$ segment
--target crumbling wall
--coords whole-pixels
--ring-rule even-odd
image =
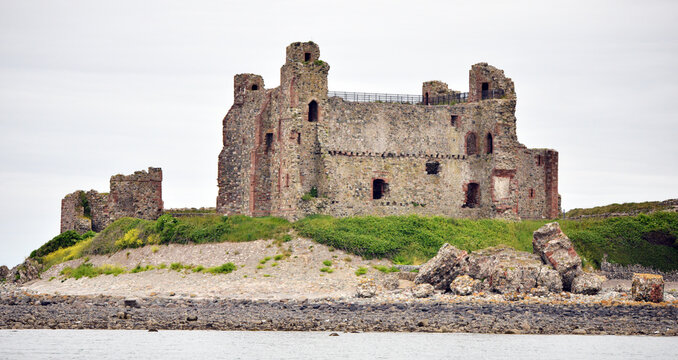
[[[102,230],[112,222],[122,217],[134,217],[152,220],[158,218],[163,213],[163,206],[161,185],[162,179],[162,169],[149,167],[148,171],[138,171],[131,175],[116,175],[111,177],[110,182],[111,193],[100,193],[94,190],[86,192],[79,190],[64,197],[61,206],[61,233],[70,230],[75,230],[81,234],[91,230],[98,232]]]

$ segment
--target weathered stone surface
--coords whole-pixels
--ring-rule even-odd
[[[590,273],[583,273],[573,279],[571,291],[574,293],[589,295],[593,295],[597,294],[601,291],[603,283],[607,280],[604,276],[602,276]]]
[[[6,280],[14,282],[18,284],[22,284],[30,281],[39,278],[40,271],[43,266],[31,258],[28,258],[22,263],[11,269]]]
[[[500,70],[486,63],[473,64],[469,76],[468,99],[438,80],[423,83],[421,101],[400,103],[384,102],[358,102],[347,96],[330,96],[327,78],[331,66],[320,59],[320,47],[312,42],[295,42],[287,47],[279,87],[266,90],[263,77],[255,74],[239,74],[234,77],[234,102],[223,120],[223,147],[219,155],[217,212],[221,214],[274,215],[294,220],[312,212],[337,216],[419,214],[461,217],[552,218],[558,216],[558,152],[547,149],[528,149],[517,141],[515,115],[516,97],[513,81]],[[304,195],[316,192],[321,196],[302,200]],[[445,103],[433,100],[439,96],[449,97]]]
[[[86,192],[79,190],[64,197],[61,206],[61,232],[74,230],[81,234],[91,230],[98,232],[117,219],[124,217],[132,217],[153,220],[158,218],[163,213],[162,188],[162,169],[149,167],[147,171],[138,171],[130,175],[115,175],[110,178],[110,193],[99,193],[93,190]]]
[[[394,274],[387,274],[381,281],[381,286],[386,290],[394,290],[398,288],[399,286],[399,279],[398,275]]]
[[[418,284],[411,290],[414,297],[418,298],[422,298],[429,297],[433,294],[434,290],[434,288],[431,284],[425,283],[421,284]]]
[[[544,262],[552,266],[561,276],[563,284],[563,288],[568,292],[571,288],[573,279],[582,273],[581,259],[576,252],[569,238],[562,232],[558,223],[555,222],[544,225],[533,233],[533,252],[539,255]]]
[[[467,252],[459,249],[447,243],[445,243],[439,250],[437,254],[426,263],[420,267],[419,272],[415,279],[415,284],[420,284],[427,283],[433,285],[435,289],[444,290],[448,290],[451,282],[455,279],[457,275],[453,270],[459,261],[467,256]]]
[[[10,271],[7,266],[3,265],[1,266],[0,267],[0,281],[2,281],[6,280],[8,275],[9,275]]]
[[[481,281],[474,279],[467,275],[461,275],[456,278],[451,284],[450,289],[454,294],[463,296],[467,296],[480,291],[481,287]]]
[[[632,282],[631,292],[633,297],[636,301],[661,302],[663,301],[664,291],[664,281],[662,275],[646,274],[634,274]]]
[[[377,292],[377,286],[374,281],[375,280],[369,279],[367,280],[363,280],[357,287],[356,291],[356,295],[357,297],[366,298],[370,298],[375,296]]]
[[[454,274],[466,274],[475,279],[481,280],[489,290],[501,293],[514,292],[527,292],[536,287],[544,287],[553,292],[558,292],[562,290],[562,284],[556,271],[542,263],[538,256],[525,252],[521,252],[506,246],[498,246],[477,251],[472,253],[460,261],[453,271]]]

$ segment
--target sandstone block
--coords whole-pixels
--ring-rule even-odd
[[[460,260],[467,256],[467,252],[459,249],[447,243],[445,243],[434,257],[420,267],[418,274],[415,279],[415,284],[420,284],[427,283],[433,285],[435,289],[444,290],[449,289],[450,283],[456,278],[457,274],[452,272],[455,267]]]
[[[593,295],[597,294],[601,291],[603,282],[607,279],[605,277],[594,274],[588,273],[582,273],[573,280],[571,292],[575,293],[589,295]]]
[[[639,274],[635,273],[633,277],[631,289],[632,296],[636,301],[663,302],[664,282],[662,275],[646,274]]]
[[[576,252],[570,240],[562,231],[556,221],[545,225],[540,228],[533,233],[533,252],[539,255],[545,263],[552,266],[560,275],[562,279],[564,289],[570,291],[574,278],[582,273],[581,259]]]

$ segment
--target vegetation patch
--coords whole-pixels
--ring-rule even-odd
[[[359,267],[355,272],[356,276],[361,276],[366,274],[368,269],[365,267]]]
[[[81,241],[91,238],[96,235],[94,232],[90,231],[82,235],[73,230],[69,230],[56,236],[44,244],[39,248],[30,253],[30,257],[34,259],[38,260],[42,257],[60,249],[70,247]]]
[[[100,267],[95,267],[90,263],[84,263],[75,268],[69,267],[63,268],[60,274],[67,278],[72,278],[79,279],[83,277],[87,277],[92,278],[101,275],[112,275],[116,276],[120,274],[125,273],[125,269],[123,268],[111,265],[103,265]]]
[[[658,201],[649,201],[651,202],[629,203],[624,203],[620,204],[616,203],[604,206],[583,209],[581,208],[575,208],[565,213],[565,218],[572,218],[580,216],[591,216],[615,213],[624,213],[628,214],[633,213],[646,213],[658,211],[667,210],[671,207],[669,204]]]
[[[210,273],[217,274],[227,274],[237,270],[237,268],[235,264],[231,262],[229,262],[219,266],[208,268],[206,271]]]

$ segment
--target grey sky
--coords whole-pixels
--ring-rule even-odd
[[[518,137],[528,147],[552,147],[560,152],[560,191],[565,209],[632,201],[661,200],[678,196],[677,129],[674,105],[678,89],[678,3],[674,1],[336,1],[62,1],[0,0],[0,264],[14,265],[59,231],[60,198],[77,189],[108,191],[109,176],[159,165],[164,171],[163,195],[166,207],[215,206],[217,158],[221,142],[221,120],[232,103],[233,75],[246,72],[262,74],[268,88],[277,86],[286,46],[291,42],[313,40],[321,46],[321,58],[330,64],[329,87],[334,90],[420,94],[421,82],[435,79],[447,82],[453,89],[468,91],[468,71],[473,63],[487,62],[502,69],[514,80],[518,97]]]

